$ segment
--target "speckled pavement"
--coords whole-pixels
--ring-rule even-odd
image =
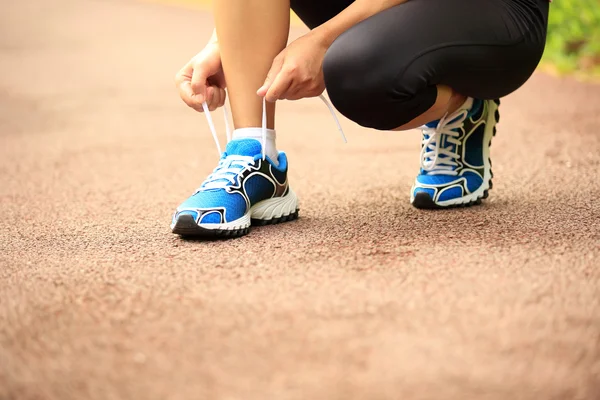
[[[280,103],[278,118],[279,146],[290,155],[292,186],[301,199],[301,219],[286,224],[256,228],[245,238],[228,241],[184,241],[169,232],[170,215],[216,165],[216,151],[203,116],[187,109],[177,96],[173,81],[174,72],[199,49],[212,27],[210,16],[201,11],[121,0],[23,0],[1,3],[0,24],[0,400],[215,399],[433,399],[599,399],[600,388],[600,87],[536,74],[521,90],[503,100],[498,134],[492,146],[495,177],[489,200],[477,208],[422,212],[409,206],[409,189],[418,169],[419,133],[369,131],[342,119],[350,143],[344,145],[326,108],[316,99]]]

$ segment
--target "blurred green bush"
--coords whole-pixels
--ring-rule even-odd
[[[559,73],[577,72],[596,75],[600,76],[600,0],[554,0],[550,6],[550,11],[547,41],[543,61],[546,64],[550,63]]]

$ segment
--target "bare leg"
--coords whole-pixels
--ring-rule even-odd
[[[215,0],[214,11],[217,34],[233,117],[234,128],[260,127],[262,123],[262,98],[256,94],[257,89],[262,85],[276,55],[286,46],[289,32],[290,7],[289,0]],[[267,124],[269,129],[274,129],[274,121],[275,103],[267,103]]]
[[[428,110],[408,123],[393,130],[399,131],[417,128],[427,123],[441,118],[446,114],[450,114],[457,110],[466,100],[466,96],[459,94],[450,87],[443,85],[437,85],[437,96],[435,104]]]

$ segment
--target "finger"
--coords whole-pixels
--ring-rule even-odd
[[[191,87],[195,95],[198,96],[199,101],[201,102],[205,100],[207,96],[206,92],[207,90],[207,83],[208,73],[206,69],[201,66],[197,64],[193,70],[191,81]]]
[[[198,111],[202,112],[202,102],[198,102],[195,96],[191,87],[190,82],[186,81],[179,86],[179,90],[180,96],[185,103],[190,107]]]
[[[215,105],[217,108],[222,106],[224,102],[224,98],[225,94],[223,90],[219,88],[217,88],[217,94],[215,102]]]
[[[180,70],[179,70],[175,76],[175,82],[177,87],[179,88],[181,84],[185,81],[190,81],[191,79],[193,70],[191,62],[189,62]]]
[[[280,97],[281,99],[290,100],[297,100],[301,99],[305,97],[300,90],[294,90],[291,86],[286,92],[285,94]]]
[[[318,96],[324,91],[324,87],[320,85],[312,83],[313,84],[296,84],[292,85],[285,94],[280,97],[288,100],[297,100],[305,98],[314,97]]]
[[[217,106],[217,107],[221,107],[225,104],[226,98],[226,93],[225,89],[219,88],[220,100]]]
[[[262,97],[266,96],[266,94],[275,78],[280,72],[282,68],[283,62],[283,58],[278,56],[274,60],[265,80],[262,86],[257,90],[257,94]]]
[[[200,103],[196,101],[191,85],[191,81],[193,69],[192,62],[190,61],[177,73],[175,79],[176,85],[179,91],[180,96],[185,103],[190,107],[198,111],[202,111],[201,102]]]
[[[209,109],[210,111],[214,97],[215,91],[213,87],[209,86],[206,88],[205,102],[206,102]]]
[[[293,83],[291,75],[286,71],[282,70],[275,78],[275,79],[268,90],[265,95],[265,99],[270,102],[274,102],[280,98],[289,90]]]
[[[212,93],[212,94],[209,105],[209,110],[212,111],[216,110],[220,101],[220,92],[218,88],[214,87],[211,86],[210,89]]]

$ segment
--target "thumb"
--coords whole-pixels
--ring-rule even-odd
[[[273,62],[271,67],[263,84],[257,91],[257,95],[263,97],[265,96],[273,82],[275,78],[281,70],[283,63],[283,58],[279,57],[276,57]]]
[[[208,75],[206,69],[199,65],[197,65],[193,71],[191,82],[191,87],[195,96],[200,103],[206,100],[207,81]]]
[[[202,102],[207,100],[207,88],[209,85],[209,78],[219,72],[221,66],[219,54],[210,53],[204,50],[200,53],[194,59],[192,67],[193,69],[191,81],[191,86],[195,96],[196,96],[198,101]]]

